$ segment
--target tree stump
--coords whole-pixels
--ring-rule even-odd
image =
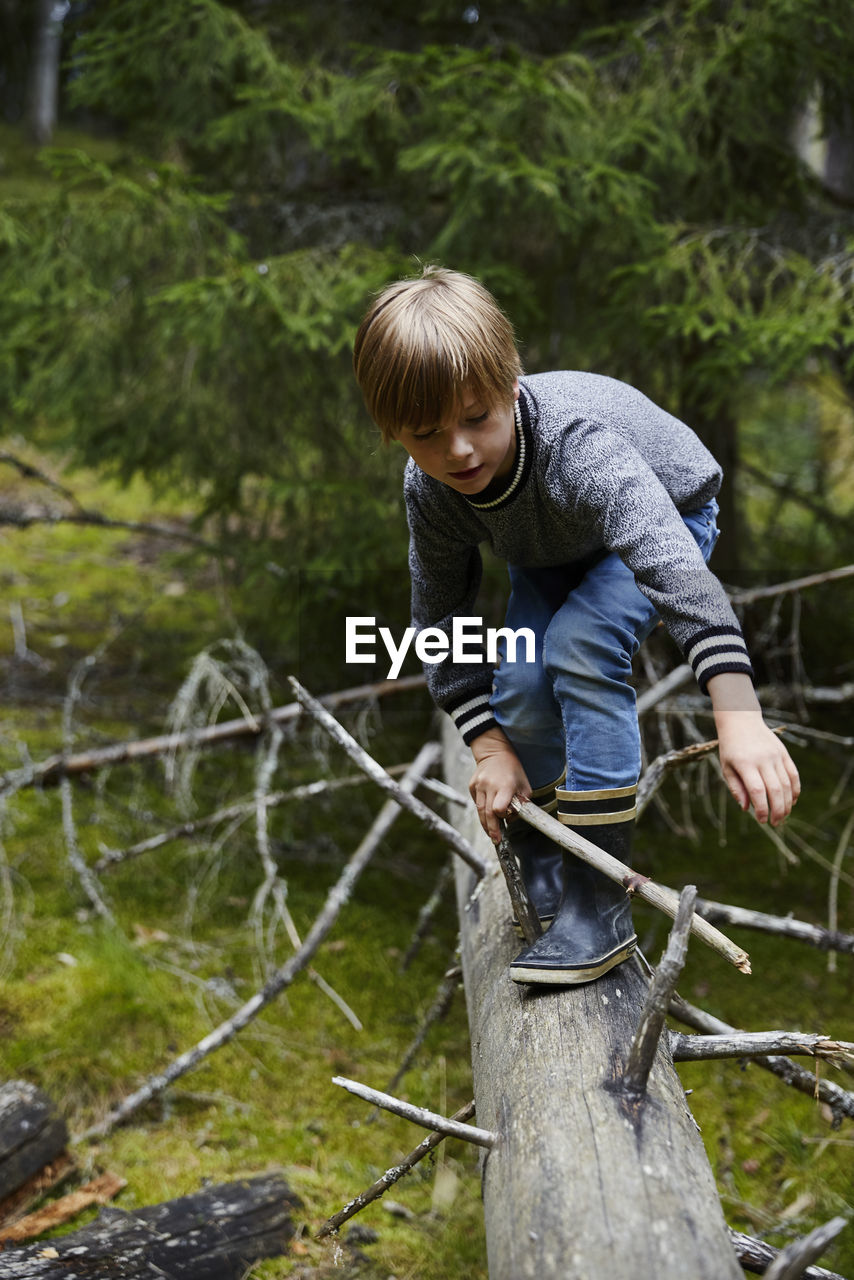
[[[69,1141],[66,1125],[52,1100],[34,1085],[21,1081],[11,1081],[0,1086],[0,1201],[5,1200],[63,1151]]]
[[[171,1280],[238,1280],[255,1261],[285,1253],[294,1230],[289,1211],[299,1203],[280,1174],[272,1174],[207,1188],[195,1194],[131,1212],[106,1207],[93,1224],[75,1233],[21,1248],[0,1250],[0,1280],[149,1280],[166,1275]]]
[[[477,887],[472,871],[458,859],[456,868],[464,979],[471,1037],[477,1125],[498,1132],[499,1141],[483,1159],[483,1194],[490,1280],[602,1280],[603,1276],[644,1280],[739,1280],[742,1275],[726,1228],[711,1169],[669,1053],[666,1035],[661,1038],[644,1096],[632,1101],[621,1090],[621,1081],[646,991],[646,982],[631,960],[590,985],[554,989],[519,986],[510,981],[507,966],[521,946],[511,930],[509,898],[493,852],[493,869]],[[449,721],[445,733],[445,776],[462,793],[472,769],[470,756]],[[491,850],[472,805],[453,822],[486,856]]]

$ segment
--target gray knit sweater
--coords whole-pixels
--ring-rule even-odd
[[[706,566],[697,545],[679,515],[700,508],[718,493],[722,470],[694,433],[635,389],[614,379],[583,372],[556,372],[527,376],[521,382],[521,425],[514,472],[470,498],[427,476],[410,460],[405,471],[404,492],[409,524],[413,626],[438,628],[450,636],[455,617],[473,616],[482,569],[479,545],[485,541],[499,558],[523,567],[564,566],[570,585],[602,551],[616,551],[634,574],[639,589],[651,601],[704,688],[710,676],[723,672],[752,672],[742,633],[722,586]],[[440,662],[424,666],[434,701],[453,716],[467,743],[495,725],[489,705],[493,670],[487,663],[455,662],[451,653]]]

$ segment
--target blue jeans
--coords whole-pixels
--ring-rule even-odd
[[[565,787],[569,792],[633,786],[639,778],[641,759],[635,692],[629,682],[634,654],[659,621],[655,608],[637,588],[633,575],[616,553],[603,553],[567,593],[565,576],[560,588],[560,571],[528,569],[510,565],[511,593],[504,625],[512,630],[530,627],[536,636],[536,663],[508,662],[502,649],[495,673],[491,703],[495,718],[510,740],[534,789],[555,781],[567,767]],[[713,500],[696,512],[682,516],[707,562],[717,539],[717,502]]]

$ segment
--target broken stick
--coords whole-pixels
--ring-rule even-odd
[[[332,1082],[358,1097],[423,1127],[431,1129],[446,1136],[455,1137],[486,1148],[491,1148],[497,1140],[497,1135],[491,1131],[455,1121],[423,1108],[417,1107],[393,1096],[371,1088],[351,1079],[336,1076],[332,1078]]]

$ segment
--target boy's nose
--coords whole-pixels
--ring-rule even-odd
[[[447,432],[446,443],[446,455],[449,461],[461,461],[471,456],[472,452],[471,443],[464,432],[456,431]]]

